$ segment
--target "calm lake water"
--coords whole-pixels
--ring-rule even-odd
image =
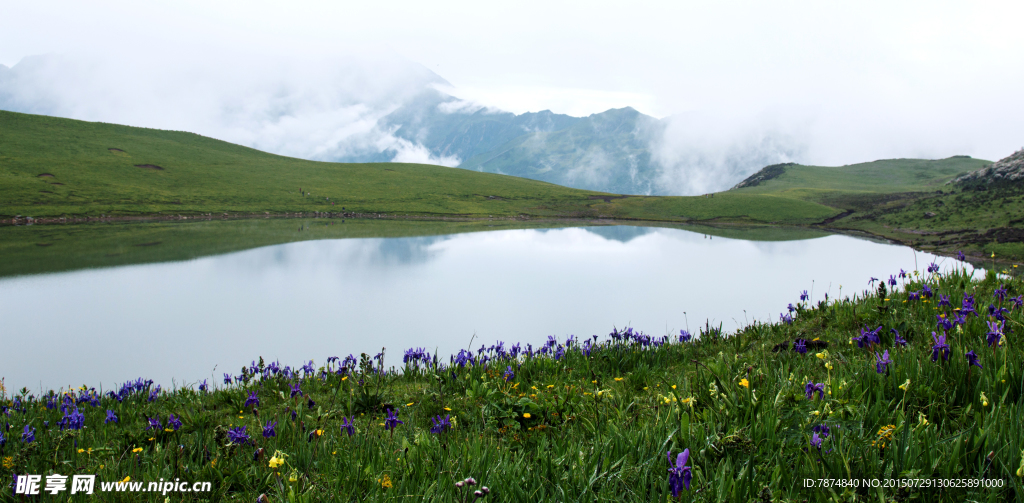
[[[913,249],[836,235],[791,241],[758,241],[710,236],[681,229],[617,227],[508,230],[406,238],[330,239],[283,244],[184,261],[0,278],[0,371],[9,390],[26,386],[33,390],[85,385],[109,388],[128,379],[147,377],[168,388],[233,373],[259,356],[294,366],[313,359],[319,366],[330,356],[378,352],[386,346],[388,364],[399,364],[404,349],[421,346],[447,357],[462,348],[501,341],[539,344],[548,337],[604,335],[626,325],[653,335],[676,334],[687,327],[694,332],[707,321],[731,331],[753,320],[776,320],[804,289],[812,292],[812,301],[863,292],[872,276],[881,278],[916,266]],[[929,262],[947,260],[916,252],[916,265],[923,270]]]

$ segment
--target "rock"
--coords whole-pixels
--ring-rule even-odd
[[[1010,181],[1024,179],[1024,149],[1021,149],[1009,156],[996,162],[991,165],[958,177],[947,183],[960,183],[974,181],[981,181],[988,183],[1001,180]]]

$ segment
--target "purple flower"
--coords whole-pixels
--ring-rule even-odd
[[[308,404],[308,409],[311,410],[315,408],[316,404],[314,400],[310,397],[308,397],[308,401],[307,406]]]
[[[821,433],[821,438],[826,439],[830,436],[830,427],[825,424],[821,424],[813,426],[813,431],[816,433]]]
[[[937,305],[938,307],[942,307],[951,306],[950,297],[946,295],[940,294],[939,297],[939,301]]]
[[[225,385],[231,385],[232,383],[232,377],[229,373],[224,373],[223,376],[223,381]]]
[[[803,290],[800,296],[800,301],[808,301],[809,299],[808,291],[807,290]]]
[[[264,438],[276,437],[276,429],[277,421],[271,422],[269,419],[264,427],[262,434]]]
[[[879,334],[882,328],[881,324],[875,329],[870,329],[865,325],[861,330],[861,336],[853,338],[857,343],[859,348],[863,348],[867,345],[872,344],[880,344],[880,339]]]
[[[158,416],[148,418],[148,425],[146,428],[146,430],[154,429],[159,431],[162,427],[161,421],[160,421]]]
[[[22,438],[23,442],[28,443],[32,443],[35,439],[35,428],[30,428],[26,423],[22,434]]]
[[[900,268],[899,278],[903,279],[907,277],[908,272]]]
[[[354,424],[354,417],[352,421],[346,417],[342,417],[341,431],[347,432],[350,437],[354,435],[355,431]]]
[[[178,431],[182,426],[181,422],[174,414],[170,414],[167,421],[167,426],[171,428],[174,431]]]
[[[1003,335],[1004,321],[992,322],[987,320],[989,331],[987,334],[987,338],[988,346],[998,345]]]
[[[876,352],[876,372],[880,374],[885,373],[887,368],[887,365],[893,363],[890,359],[888,350],[885,350],[883,355],[879,356]]]
[[[1005,320],[1004,314],[1010,311],[1005,308],[995,306],[990,304],[989,308],[988,306],[989,315],[993,317],[997,320],[1001,321]]]
[[[936,362],[938,359],[941,352],[944,361],[948,360],[950,348],[946,341],[946,336],[945,334],[937,336],[936,332],[932,332],[933,339],[935,343],[932,348],[932,361]]]
[[[689,491],[692,478],[692,472],[691,467],[687,466],[689,455],[689,449],[686,449],[677,456],[674,467],[672,464],[671,450],[667,452],[667,458],[670,466],[669,471],[669,483],[673,496],[677,498],[680,494],[684,487]]]
[[[958,251],[957,254],[957,260],[962,262],[965,261],[965,256],[963,252],[962,251]]]
[[[797,339],[794,344],[794,351],[795,351],[801,354],[806,354],[807,350],[806,343],[806,339]]]
[[[897,285],[897,281],[895,277],[896,276],[890,275],[888,282],[890,286],[894,287]]]
[[[823,438],[819,437],[819,434],[815,432],[815,434],[814,432],[810,441],[810,445],[820,450],[823,442]]]
[[[968,360],[969,365],[974,365],[980,367],[978,368],[983,368],[979,361],[978,357],[973,350],[966,353],[965,355]]]
[[[386,430],[393,430],[399,424],[404,424],[404,422],[398,419],[397,414],[393,409],[387,409],[387,414],[385,422],[385,426]]]
[[[922,285],[922,292],[921,290],[922,295],[926,298],[932,298],[934,294],[934,293],[929,285],[925,284],[926,285]]]
[[[258,397],[257,391],[252,391],[249,395],[244,404],[243,408],[247,408],[251,406],[253,407],[257,407],[260,405],[260,401]]]
[[[929,264],[928,269],[927,267],[927,272],[932,273],[934,273],[939,272],[940,268],[937,264],[933,262],[933,263]]]
[[[430,432],[436,434],[440,434],[445,432],[451,428],[450,414],[443,418],[439,415],[433,418],[431,418],[433,425],[430,430]]]
[[[961,313],[966,316],[968,314],[973,314],[978,315],[974,308],[975,300],[973,294],[965,294],[962,300]]]
[[[692,336],[687,330],[680,330],[680,333],[679,338],[680,342],[688,342],[691,340]]]
[[[304,396],[299,383],[295,384],[291,386],[290,394],[290,398],[294,398],[296,396]]]
[[[808,400],[813,399],[814,392],[817,392],[819,400],[824,398],[824,383],[819,383],[815,384],[813,381],[809,381],[805,387],[805,393]]]
[[[503,376],[505,382],[509,382],[514,379],[515,375],[513,371],[511,366],[507,366],[507,368]]]
[[[250,436],[246,432],[246,426],[240,427],[228,430],[227,434],[229,441],[232,445],[243,445],[250,442]]]
[[[951,330],[953,325],[952,321],[947,317],[945,313],[936,315],[937,323],[937,328],[942,329],[946,331]]]
[[[118,418],[113,410],[107,410],[106,413],[106,418],[104,422],[105,424],[110,422],[119,423]]]
[[[916,300],[920,300],[921,296],[921,293],[916,291],[912,291],[908,293],[908,300],[912,301]]]
[[[791,303],[789,304],[788,304],[787,308],[790,313],[797,311],[797,308]]]
[[[7,444],[7,439],[4,435],[4,431],[0,431],[0,447],[2,447]]]
[[[784,314],[780,313],[780,318],[781,322],[791,325],[793,324],[793,320],[792,316],[788,313]]]
[[[994,296],[998,298],[1000,302],[1004,301],[1008,293],[1007,288],[1006,290],[1005,285],[1001,284],[999,288],[994,291]]]
[[[202,392],[206,392],[208,389],[207,381],[205,378],[200,385],[198,389]]]
[[[1019,295],[1016,297],[1014,297],[1010,299],[1013,303],[1015,308],[1019,308],[1024,307],[1024,295]]]
[[[894,328],[889,331],[894,335],[894,344],[905,347],[907,345],[907,341],[900,335],[900,333]]]

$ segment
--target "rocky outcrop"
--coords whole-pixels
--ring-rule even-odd
[[[969,182],[978,182],[989,183],[999,181],[1012,181],[1024,179],[1024,148],[986,167],[960,176],[948,182],[953,184]]]
[[[762,183],[777,177],[785,173],[785,169],[786,167],[795,165],[795,163],[781,163],[783,164],[778,164],[767,166],[742,181],[733,187],[732,189],[737,189],[747,187],[754,187],[759,185]]]

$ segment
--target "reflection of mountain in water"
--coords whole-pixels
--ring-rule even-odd
[[[379,239],[378,253],[372,256],[371,261],[380,264],[395,264],[408,265],[425,263],[438,252],[430,251],[429,247],[434,244],[451,238],[451,236],[430,236],[426,237]]]
[[[655,229],[647,227],[625,226],[601,226],[599,227],[587,227],[583,229],[589,232],[598,235],[608,240],[612,240],[626,243],[638,237],[651,233]]]

